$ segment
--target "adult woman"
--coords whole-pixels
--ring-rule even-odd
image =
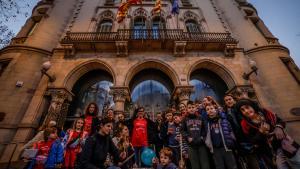
[[[99,123],[99,119],[97,118],[98,112],[98,107],[96,103],[89,103],[89,104],[86,109],[85,111],[84,120],[84,131],[88,132],[89,134],[90,135],[91,135],[96,132],[96,128]]]
[[[268,110],[259,107],[257,103],[251,100],[247,99],[240,99],[236,105],[237,109],[243,116],[241,123],[242,129],[245,134],[249,139],[256,147],[256,152],[261,158],[269,168],[277,168],[272,162],[273,158],[272,148],[276,155],[276,160],[278,168],[282,169],[286,167],[285,162],[282,157],[288,158],[287,162],[291,165],[289,166],[296,169],[300,168],[300,156],[299,145],[291,140],[289,136],[284,132],[285,124],[280,118],[273,113]]]
[[[139,107],[135,112],[133,117],[127,122],[129,130],[131,135],[132,141],[131,141],[135,151],[135,158],[137,165],[141,166],[141,162],[140,157],[141,153],[144,148],[149,146],[149,144],[154,144],[156,143],[157,135],[156,129],[157,129],[152,121],[146,118],[145,117],[144,107]]]
[[[116,147],[118,148],[119,152],[125,152],[129,158],[133,153],[134,155],[134,151],[131,142],[130,144],[129,132],[128,127],[122,124],[120,124],[116,130],[116,137],[115,137],[112,139]],[[123,169],[127,169],[131,167],[134,163],[134,158],[131,158],[120,167]]]

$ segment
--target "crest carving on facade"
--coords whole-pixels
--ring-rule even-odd
[[[105,19],[108,19],[113,21],[114,19],[115,21],[115,17],[113,12],[109,10],[105,10],[107,11],[103,11],[100,15],[99,21],[101,21]]]

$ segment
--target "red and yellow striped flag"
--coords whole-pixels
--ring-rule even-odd
[[[125,2],[121,3],[120,7],[118,8],[117,17],[116,16],[117,20],[118,23],[122,22],[125,18],[128,12],[129,7],[134,4],[142,3],[142,0],[128,0]]]
[[[152,10],[152,14],[160,13],[161,11],[161,0],[156,0],[156,2],[154,8]]]

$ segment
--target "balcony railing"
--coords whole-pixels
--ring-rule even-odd
[[[133,29],[121,29],[116,32],[68,32],[61,42],[62,44],[79,43],[85,43],[83,42],[92,43],[114,41],[151,40],[163,41],[165,40],[178,41],[197,42],[201,42],[206,43],[204,42],[215,43],[238,43],[235,39],[231,37],[230,33],[208,33],[192,32],[194,33],[188,32],[183,32],[183,30],[177,29],[141,29],[137,30]]]

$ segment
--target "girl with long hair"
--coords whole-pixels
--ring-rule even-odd
[[[83,145],[88,135],[88,132],[84,131],[83,128],[84,124],[84,120],[82,118],[78,118],[80,119],[75,120],[72,128],[68,130],[67,131],[66,135],[63,140],[65,149],[65,162],[64,160],[65,167],[66,169],[70,169],[74,168],[74,164],[76,159],[77,154],[80,152]]]

